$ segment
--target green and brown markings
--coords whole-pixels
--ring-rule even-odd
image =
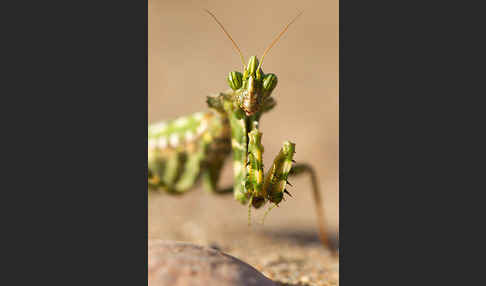
[[[213,193],[220,194],[233,193],[236,200],[251,207],[260,208],[268,202],[278,206],[284,198],[285,193],[291,195],[286,189],[289,177],[303,173],[311,174],[313,191],[318,218],[320,237],[325,246],[328,245],[317,179],[311,166],[307,164],[294,164],[295,144],[286,140],[269,169],[264,174],[262,135],[258,128],[261,116],[277,105],[271,95],[277,84],[277,76],[271,73],[265,74],[262,69],[262,59],[297,17],[290,22],[265,51],[260,62],[256,56],[251,56],[246,66],[241,51],[222,25],[211,12],[207,11],[224,31],[240,54],[243,65],[243,72],[230,72],[227,78],[230,90],[207,98],[209,110],[173,120],[150,125],[148,129],[148,174],[149,188],[153,190],[164,190],[171,194],[182,194],[191,189],[201,180],[205,189]],[[225,161],[232,152],[233,159],[234,181],[233,186],[222,188],[217,184]]]

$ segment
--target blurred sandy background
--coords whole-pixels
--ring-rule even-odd
[[[217,25],[203,10],[207,8],[215,14],[239,45],[246,59],[253,54],[260,58],[264,50],[287,23],[300,11],[305,12],[291,27],[265,58],[263,69],[266,73],[272,72],[278,76],[279,82],[272,96],[277,100],[277,106],[261,119],[262,142],[265,147],[264,160],[265,166],[269,166],[285,139],[296,143],[296,161],[312,163],[319,175],[329,233],[336,238],[338,230],[338,70],[338,41],[339,37],[338,14],[338,0],[316,1],[252,1],[191,1],[149,0],[148,7],[148,69],[148,117],[149,123],[172,118],[207,109],[205,99],[207,95],[228,89],[226,78],[228,72],[236,70],[241,71],[241,62],[232,45]],[[325,283],[334,284],[329,266],[336,267],[335,262],[326,258],[327,253],[318,251],[316,219],[310,191],[310,182],[306,176],[290,180],[294,187],[288,187],[293,196],[269,214],[264,226],[258,223],[264,211],[253,211],[253,225],[249,229],[247,225],[247,208],[238,204],[232,197],[218,197],[206,193],[199,188],[183,196],[174,198],[166,195],[151,195],[149,199],[149,238],[158,238],[190,241],[202,244],[216,244],[224,250],[244,260],[257,267],[264,264],[261,259],[252,257],[251,250],[265,249],[268,255],[274,255],[271,249],[277,245],[280,252],[286,249],[304,253],[317,251],[328,269],[322,270],[330,277]],[[224,187],[232,182],[231,165],[227,164],[222,181]],[[262,265],[261,270],[270,275]]]

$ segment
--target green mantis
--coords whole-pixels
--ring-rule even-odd
[[[277,75],[270,73],[263,73],[262,66],[264,57],[300,14],[289,23],[265,51],[260,61],[256,56],[251,56],[247,64],[238,46],[215,16],[207,10],[205,11],[212,17],[231,41],[241,57],[243,68],[242,72],[230,72],[227,78],[230,89],[207,98],[208,110],[172,120],[148,125],[148,179],[149,189],[156,190],[162,189],[170,194],[184,194],[202,180],[204,189],[216,194],[233,194],[235,199],[249,208],[249,217],[251,207],[258,209],[267,203],[279,206],[285,195],[291,195],[286,189],[289,177],[306,173],[310,175],[317,214],[320,238],[324,245],[328,246],[323,213],[316,174],[309,164],[298,163],[294,162],[295,144],[289,141],[285,142],[268,170],[264,173],[262,135],[258,128],[262,115],[274,108],[276,104],[272,94],[278,83]],[[234,174],[233,186],[222,188],[217,184],[225,161],[231,154]]]

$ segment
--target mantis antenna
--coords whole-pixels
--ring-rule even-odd
[[[215,15],[208,10],[206,9],[204,9],[216,22],[221,28],[226,35],[231,41],[238,52],[241,58],[243,65],[244,69],[246,67],[244,58],[242,53],[235,41],[234,41],[230,35],[216,17]]]
[[[261,58],[261,60],[257,70],[262,66],[263,60],[268,51],[277,43],[280,38],[287,30],[292,23],[296,21],[299,16],[304,12],[302,10],[299,14],[292,19],[280,33],[273,41],[270,45],[264,52]]]

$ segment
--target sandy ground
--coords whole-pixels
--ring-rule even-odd
[[[303,9],[303,14],[265,58],[263,71],[277,74],[279,82],[273,94],[278,103],[275,109],[261,119],[262,142],[265,147],[264,162],[268,167],[285,139],[296,143],[296,161],[312,163],[319,175],[329,233],[336,238],[338,231],[338,136],[338,32],[338,1],[189,1],[149,0],[149,111],[149,123],[179,116],[206,109],[205,99],[207,95],[227,89],[226,76],[230,71],[241,70],[241,61],[228,40],[209,16],[203,12],[204,7],[214,12],[240,46],[246,58],[253,54],[259,56],[291,18]],[[208,194],[198,188],[183,196],[149,195],[149,238],[180,240],[214,246],[247,262],[274,280],[291,285],[338,285],[338,260],[319,245],[315,216],[308,178],[301,177],[290,180],[294,187],[288,188],[294,197],[286,201],[268,215],[265,225],[259,224],[263,211],[253,212],[253,226],[247,226],[247,208],[239,204],[230,197],[220,197]],[[231,168],[225,168],[222,185],[231,184]]]
[[[248,226],[247,208],[234,201],[231,196],[220,197],[206,193],[198,188],[192,192],[180,197],[173,197],[163,194],[151,194],[149,198],[149,239],[166,239],[191,242],[202,245],[215,247],[248,263],[270,278],[285,285],[331,285],[338,285],[338,259],[331,254],[329,250],[323,248],[318,238],[310,193],[299,194],[288,200],[270,212],[262,226],[261,221],[264,210],[252,211],[252,226]],[[336,208],[327,208],[326,213],[330,214],[327,219],[329,233],[335,244],[337,235],[336,215],[330,215],[336,212]],[[306,183],[304,178],[295,180],[296,185],[306,187]],[[329,201],[334,200],[330,196]]]

